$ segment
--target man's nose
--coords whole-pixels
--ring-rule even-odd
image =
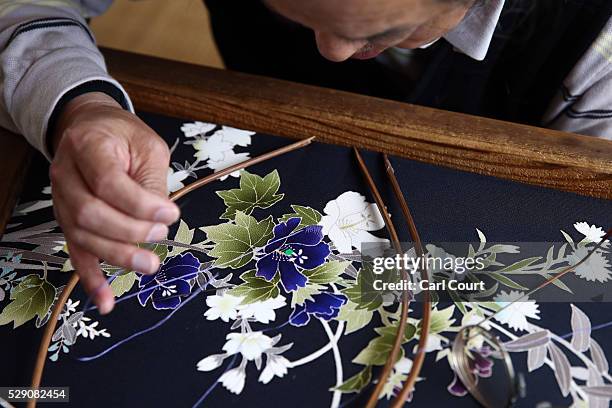
[[[315,32],[315,37],[320,54],[327,59],[336,62],[344,61],[349,58],[367,44],[367,41],[350,41],[325,32]]]

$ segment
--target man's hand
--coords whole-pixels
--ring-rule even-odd
[[[136,116],[122,109],[116,101],[103,93],[89,93],[78,97],[69,102],[61,113],[54,131],[53,147],[55,155],[50,171],[55,215],[65,234],[71,260],[86,291],[103,314],[110,312],[114,304],[114,296],[99,265],[100,260],[126,269],[148,274],[156,272],[159,266],[159,258],[149,251],[137,247],[134,243],[164,239],[168,232],[167,226],[178,220],[180,213],[178,207],[168,199],[166,179],[169,162],[169,151],[165,142]]]

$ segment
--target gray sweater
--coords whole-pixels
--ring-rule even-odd
[[[78,89],[97,90],[109,93],[128,110],[133,110],[129,97],[119,83],[108,75],[105,64],[85,19],[103,13],[111,4],[113,0],[0,0],[0,126],[24,135],[30,144],[50,158],[46,145],[47,128],[53,112],[59,101]],[[612,18],[598,38],[578,62],[565,80],[563,91],[554,97],[542,122],[551,128],[606,138],[612,140]],[[483,60],[504,0],[492,0],[487,7],[472,11],[445,39],[453,44],[457,52],[462,52],[477,60]]]

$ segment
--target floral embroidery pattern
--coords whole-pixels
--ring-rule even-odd
[[[367,270],[360,260],[362,243],[389,241],[379,235],[385,224],[376,206],[358,192],[348,191],[335,197],[325,197],[323,209],[287,203],[281,189],[281,176],[276,170],[264,176],[243,171],[231,175],[239,179],[239,187],[216,192],[225,206],[217,225],[190,226],[182,219],[173,238],[150,247],[159,257],[162,265],[155,275],[141,275],[133,271],[117,275],[118,269],[104,263],[100,267],[112,279],[111,288],[120,300],[138,297],[138,303],[152,312],[168,317],[194,297],[201,299],[201,318],[228,326],[214,354],[205,355],[189,369],[210,377],[232,394],[239,394],[252,385],[247,378],[257,372],[257,382],[263,385],[288,375],[291,370],[321,358],[333,358],[336,378],[329,378],[330,406],[339,407],[344,394],[356,394],[370,384],[376,368],[383,365],[394,340],[400,314],[398,305],[381,296],[364,303],[359,278]],[[606,393],[612,382],[606,355],[592,335],[590,318],[575,305],[569,306],[572,334],[560,336],[543,326],[545,309],[533,299],[524,299],[503,310],[484,325],[504,339],[506,347],[518,360],[526,355],[529,372],[548,369],[557,381],[561,394],[571,398],[575,406],[607,406],[611,398]],[[583,258],[604,235],[603,228],[583,221],[573,224],[573,234],[560,231],[566,242],[559,246],[551,246],[546,256],[523,259],[518,246],[488,243],[485,234],[477,229],[474,235],[480,241],[466,251],[484,257],[494,273],[487,289],[491,302],[470,301],[435,305],[432,311],[431,333],[424,352],[435,353],[436,361],[446,360],[454,334],[463,326],[476,324],[525,294],[528,289],[519,282],[520,275],[542,279]],[[12,227],[2,238],[0,252],[0,325],[44,325],[50,317],[50,310],[62,290],[47,278],[48,272],[72,271],[63,235],[51,221],[29,228]],[[201,169],[216,171],[248,158],[250,153],[238,150],[250,147],[252,132],[201,122],[185,123],[181,128],[185,137],[175,141],[193,147],[193,159],[183,164],[174,162],[168,170],[168,190],[179,190],[188,178],[197,178]],[[48,355],[55,362],[62,353],[71,353],[80,341],[110,341],[110,332],[71,299],[61,313]],[[418,344],[420,319],[410,316],[402,343],[401,354],[380,396],[389,399],[396,395],[412,366],[411,354]],[[612,279],[609,242],[575,270],[575,276],[587,283],[602,283]],[[294,348],[283,329],[298,331],[319,327],[327,340],[305,356],[292,355],[302,350],[302,343]],[[482,379],[491,375],[490,351],[475,339],[469,345],[476,357],[474,369]],[[361,350],[347,352],[337,345],[344,335],[367,336],[369,343]],[[42,200],[19,205],[17,217],[49,207],[48,187]],[[448,392],[458,397],[466,395],[466,389],[451,372],[447,375]],[[458,257],[465,254],[447,252],[445,248],[427,245],[427,255]],[[434,278],[444,279],[452,270],[431,270]],[[571,292],[561,281],[556,290]],[[285,213],[278,218],[273,211],[282,207]],[[223,186],[236,185],[238,180],[230,179]],[[418,386],[407,398],[418,396]],[[461,279],[474,278],[469,270]],[[357,374],[348,377],[346,367]]]
[[[312,269],[323,264],[330,252],[328,244],[321,242],[323,237],[320,226],[311,226],[295,231],[302,220],[299,218],[292,218],[279,224],[274,229],[274,236],[264,248],[265,255],[257,261],[257,275],[271,282],[278,272],[283,286],[286,292],[294,291],[301,287],[306,286],[307,278],[299,270]]]
[[[159,271],[153,275],[145,275],[141,276],[139,284],[140,290],[138,297],[140,304],[144,306],[150,298],[153,305],[156,309],[174,309],[179,306],[185,296],[189,295],[191,291],[191,283],[188,281],[196,277],[201,263],[191,253],[186,253],[170,258],[162,264]]]

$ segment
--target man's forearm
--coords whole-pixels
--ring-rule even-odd
[[[31,144],[50,158],[47,134],[65,105],[73,98],[88,92],[103,92],[114,98],[123,108],[132,110],[131,102],[122,87],[108,75],[103,58],[96,46],[93,36],[86,24],[82,13],[102,11],[100,5],[110,4],[110,0],[94,2],[99,10],[91,10],[87,1],[74,1],[66,0],[50,2],[34,0],[23,2],[0,0],[0,125],[24,135]]]

